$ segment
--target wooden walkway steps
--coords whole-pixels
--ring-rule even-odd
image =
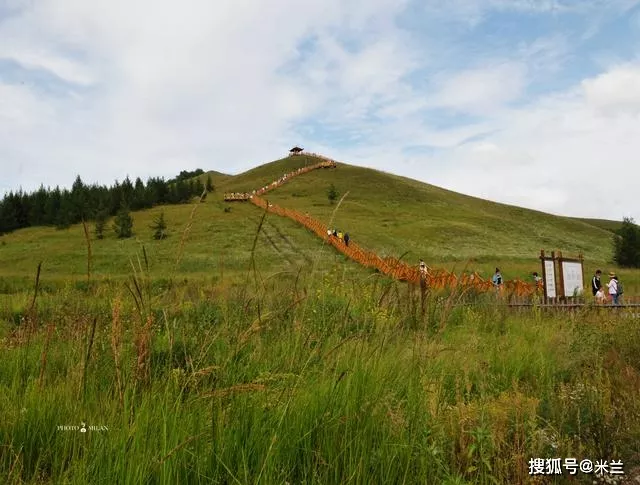
[[[504,282],[501,288],[497,289],[490,280],[486,280],[476,273],[457,275],[442,269],[427,268],[426,273],[421,273],[418,267],[410,265],[393,257],[382,258],[374,252],[361,247],[351,239],[348,245],[342,240],[329,234],[327,226],[316,220],[306,215],[294,210],[281,207],[268,202],[263,195],[279,187],[294,177],[322,168],[337,168],[337,161],[315,153],[304,152],[300,155],[307,155],[321,160],[319,163],[298,169],[292,172],[285,174],[279,179],[250,193],[224,193],[224,200],[229,202],[236,201],[248,201],[261,208],[271,213],[294,220],[313,232],[344,255],[366,267],[374,269],[395,279],[436,289],[462,287],[481,292],[495,291],[499,293],[521,298],[528,298],[543,291],[541,284],[536,285],[517,279]]]

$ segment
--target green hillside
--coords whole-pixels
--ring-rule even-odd
[[[604,224],[616,225],[615,221],[603,221],[599,224],[496,203],[460,194],[416,181],[370,169],[342,164],[335,170],[319,170],[294,179],[268,195],[269,200],[285,207],[296,208],[328,223],[335,208],[328,203],[326,191],[332,182],[341,194],[349,193],[335,215],[334,226],[348,232],[357,241],[384,254],[399,255],[408,252],[407,257],[414,259],[421,257],[432,263],[457,263],[497,264],[501,261],[524,261],[535,268],[540,249],[563,251],[567,256],[582,252],[588,262],[606,265],[612,258],[611,234]],[[225,190],[243,191],[262,185],[287,172],[315,161],[306,157],[290,157],[264,165],[233,178],[224,186]]]
[[[233,176],[231,175],[212,170],[206,172],[202,175],[201,175],[196,178],[200,180],[205,184],[209,176],[215,188],[229,181]]]
[[[294,179],[266,196],[274,203],[308,213],[328,224],[336,207],[329,204],[325,193],[332,182],[341,194],[349,193],[335,213],[334,226],[349,233],[354,241],[383,255],[403,256],[410,262],[422,257],[428,264],[461,270],[465,266],[488,277],[495,266],[500,266],[506,278],[527,278],[531,271],[539,270],[539,249],[563,251],[565,255],[585,254],[586,271],[591,272],[596,266],[608,271],[612,254],[610,226],[615,226],[615,221],[592,221],[556,216],[467,196],[409,179],[374,170],[340,163],[337,169],[317,170]],[[176,274],[218,275],[222,272],[246,271],[262,211],[247,203],[224,203],[222,193],[230,191],[250,191],[264,185],[299,167],[316,163],[317,158],[297,156],[274,161],[235,176],[212,172],[199,176],[204,179],[211,173],[216,191],[195,209],[190,231],[184,244],[182,238],[193,211],[193,205],[165,206],[134,214],[134,239],[119,241],[111,231],[104,241],[93,240],[93,271],[97,276],[126,275],[130,267],[129,258],[139,252],[144,243],[159,273]],[[49,272],[61,277],[86,275],[86,245],[81,225],[62,231],[42,227],[25,229],[0,238],[0,274],[15,276],[32,275],[37,259],[42,258]],[[256,259],[265,271],[274,271],[304,265],[322,245],[319,240],[294,222],[269,215],[256,245]],[[166,241],[152,241],[151,221],[161,210],[165,211],[171,237]],[[181,251],[183,255],[177,269],[175,263]],[[339,257],[326,248],[332,258]]]
[[[603,219],[579,218],[575,219],[584,222],[593,226],[601,228],[610,232],[614,233],[621,228],[622,224],[620,221],[614,221]]]

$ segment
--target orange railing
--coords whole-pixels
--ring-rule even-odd
[[[422,283],[433,289],[440,289],[458,287],[471,288],[481,292],[494,290],[495,286],[492,281],[483,279],[478,273],[464,274],[457,276],[452,272],[441,269],[428,268],[422,273],[418,267],[410,265],[393,257],[382,258],[372,251],[367,250],[352,241],[347,244],[341,239],[328,233],[327,226],[305,214],[270,203],[261,196],[280,186],[296,176],[321,168],[336,168],[336,161],[324,156],[313,153],[303,152],[302,154],[321,159],[317,164],[302,168],[284,175],[279,179],[250,193],[230,193],[224,194],[225,201],[248,201],[261,208],[280,216],[289,218],[301,224],[348,257],[366,267],[375,269],[386,275],[399,280],[418,284]],[[530,296],[542,289],[541,284],[535,285],[517,279],[505,282],[499,290],[513,296],[524,297]]]
[[[285,174],[279,179],[271,183],[249,193],[224,193],[224,201],[245,201],[251,199],[252,196],[259,196],[264,194],[281,186],[293,177],[321,168],[334,168],[337,166],[335,161],[324,157],[319,157],[315,155],[311,155],[319,158],[323,158],[323,161],[310,166],[300,168],[292,172]]]

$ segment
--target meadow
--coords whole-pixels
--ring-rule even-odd
[[[228,483],[531,483],[527,464],[531,458],[571,457],[624,462],[627,475],[639,465],[640,421],[640,328],[637,315],[627,310],[616,313],[594,309],[566,313],[520,312],[493,304],[486,296],[430,295],[423,300],[417,289],[375,276],[345,275],[342,262],[320,271],[263,275],[250,273],[244,285],[225,281],[155,279],[142,262],[127,287],[122,281],[69,285],[34,296],[28,292],[5,297],[1,308],[3,360],[0,369],[0,473],[3,483],[118,484]],[[78,431],[83,422],[89,431]]]
[[[59,231],[49,228],[29,228],[0,237],[0,484],[145,484],[230,483],[296,484],[355,483],[489,484],[554,483],[547,477],[529,475],[530,458],[567,458],[623,461],[626,479],[637,475],[640,464],[640,319],[636,308],[609,310],[589,306],[569,312],[539,308],[520,310],[503,306],[495,296],[449,291],[431,294],[358,267],[291,221],[263,214],[249,203],[223,204],[222,190],[249,190],[276,178],[293,165],[307,162],[303,158],[272,163],[238,176],[219,180],[216,195],[197,205],[162,207],[133,214],[135,239],[91,241],[90,260],[82,225]],[[610,268],[610,230],[588,222],[502,206],[342,164],[336,171],[318,171],[295,180],[269,195],[275,203],[300,209],[349,231],[360,244],[394,256],[404,253],[452,268],[472,267],[487,275],[499,264],[507,277],[524,277],[539,267],[540,233],[549,238],[549,249],[585,252],[587,270]],[[171,234],[166,241],[152,241],[149,223],[164,210]],[[347,196],[338,211],[326,202],[325,188],[332,180]],[[589,483],[601,480],[590,473],[570,477],[565,470],[554,482]],[[640,275],[630,270],[623,273],[628,292],[638,294]]]

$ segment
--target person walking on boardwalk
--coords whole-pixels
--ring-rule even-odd
[[[618,283],[617,278],[614,272],[609,273],[610,280],[607,285],[610,298],[613,305],[618,305]]]
[[[496,288],[500,288],[502,285],[502,276],[500,271],[497,267],[493,276],[492,281],[494,285]]]
[[[620,306],[623,302],[622,301],[623,289],[623,285],[622,283],[616,275],[614,278],[616,282],[617,292],[616,291],[617,298],[617,302]]]
[[[338,237],[340,241],[343,241],[343,232],[341,231],[338,232]]]
[[[350,238],[348,233],[345,233],[344,236],[344,242],[347,247],[349,244],[349,242]]]
[[[600,269],[597,269],[591,281],[591,287],[593,296],[596,296],[598,292],[602,287],[601,278],[601,273],[602,273]]]
[[[419,268],[421,275],[422,276],[426,275],[427,271],[427,267],[425,262],[423,261],[425,260],[420,259],[419,264]]]

